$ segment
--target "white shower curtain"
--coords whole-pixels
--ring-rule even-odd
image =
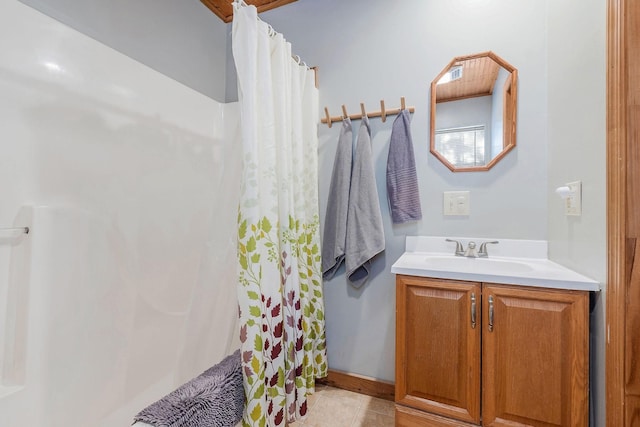
[[[314,390],[315,379],[327,375],[323,295],[322,291],[317,180],[317,135],[318,97],[313,71],[291,59],[291,45],[257,17],[256,7],[234,4],[232,46],[238,77],[243,153],[243,178],[238,220],[238,240],[240,333],[246,403],[243,426],[281,426],[304,415],[307,409],[306,396]]]

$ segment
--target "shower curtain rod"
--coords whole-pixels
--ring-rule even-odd
[[[298,65],[305,66],[309,70],[313,70],[315,75],[315,87],[318,88],[318,77],[317,75],[318,71],[317,66],[309,66],[302,60],[300,56],[292,53],[291,57]],[[268,26],[269,34],[272,37],[279,33],[268,23],[264,21],[258,16],[257,20],[264,23]],[[251,6],[243,0],[232,0],[230,3],[238,5],[242,7],[246,7]]]
[[[14,232],[18,231],[23,233],[25,234],[29,234],[30,230],[29,227],[12,227],[8,228],[0,228],[0,232]]]

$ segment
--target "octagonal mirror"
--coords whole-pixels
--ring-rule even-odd
[[[516,146],[517,69],[493,52],[485,52],[472,55],[456,57],[438,74],[431,84],[431,129],[430,152],[452,171],[487,171]]]

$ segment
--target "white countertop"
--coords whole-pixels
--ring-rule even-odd
[[[478,249],[483,241],[498,240],[500,244],[487,246],[489,256],[485,258],[468,258],[454,255],[455,243],[446,242],[445,237],[417,236],[407,236],[406,251],[391,267],[391,272],[396,274],[481,282],[485,282],[571,290],[600,291],[600,283],[554,262],[546,259],[547,247],[546,241],[503,239],[453,238],[462,242],[465,250],[469,241],[475,241]],[[505,257],[505,253],[512,255]]]

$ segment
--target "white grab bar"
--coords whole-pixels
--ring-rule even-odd
[[[8,232],[14,232],[12,233],[18,232],[26,234],[29,234],[31,228],[27,227],[11,227],[9,228],[0,228],[0,234]]]

